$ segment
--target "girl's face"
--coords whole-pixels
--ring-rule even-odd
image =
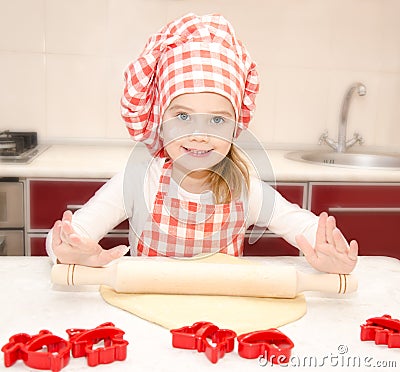
[[[231,103],[228,99],[218,94],[214,93],[202,92],[204,93],[196,93],[184,94],[177,97],[172,101],[164,113],[161,134],[164,139],[164,148],[173,162],[184,167],[189,171],[203,170],[208,169],[222,160],[229,152],[234,134],[235,128],[235,113]]]

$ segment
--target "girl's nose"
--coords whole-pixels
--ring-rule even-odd
[[[190,140],[201,142],[208,142],[209,137],[208,136],[206,133],[202,133],[194,132],[189,137]]]

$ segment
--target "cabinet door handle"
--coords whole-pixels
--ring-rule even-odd
[[[345,213],[352,212],[358,212],[363,213],[367,212],[380,213],[400,213],[400,207],[349,207],[332,207],[327,210],[330,212],[341,212]]]
[[[258,236],[261,237],[275,237],[279,238],[280,236],[275,234],[271,232],[267,229],[266,229],[258,232],[259,231],[252,232],[251,230],[247,230],[245,233],[245,237],[248,238],[253,234]]]
[[[77,210],[83,207],[83,205],[79,205],[69,204],[67,206],[67,210],[72,210],[70,211]]]

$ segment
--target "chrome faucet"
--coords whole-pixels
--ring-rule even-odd
[[[337,152],[345,152],[348,148],[352,146],[358,142],[361,144],[363,143],[363,137],[358,133],[354,133],[353,137],[349,140],[346,139],[347,125],[347,121],[350,103],[352,97],[355,90],[359,96],[364,96],[367,92],[365,85],[359,82],[357,82],[350,86],[347,91],[343,99],[341,109],[339,126],[338,137],[337,141],[328,138],[328,132],[326,131],[320,136],[319,140],[319,144],[325,143],[335,150]]]

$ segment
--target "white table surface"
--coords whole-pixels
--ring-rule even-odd
[[[360,326],[367,318],[389,314],[395,319],[400,319],[400,260],[384,257],[360,257],[355,273],[359,280],[359,289],[357,293],[345,296],[314,293],[306,293],[307,303],[307,313],[302,319],[280,328],[295,344],[289,366],[261,366],[257,359],[243,359],[237,353],[237,343],[234,351],[227,354],[214,365],[203,354],[193,350],[174,349],[171,345],[170,331],[105,303],[95,289],[84,292],[53,290],[50,280],[51,263],[47,257],[0,257],[0,285],[2,297],[0,309],[0,346],[4,345],[12,335],[20,332],[35,334],[42,329],[47,329],[66,339],[65,329],[70,328],[92,328],[102,323],[110,321],[126,332],[125,337],[129,342],[127,357],[125,361],[89,368],[84,358],[71,358],[69,364],[62,371],[201,371],[251,371],[274,370],[311,371],[315,370],[332,371],[354,370],[395,371],[400,370],[400,349],[389,349],[383,345],[360,341]],[[294,265],[301,271],[312,271],[302,257],[271,257],[264,260]],[[30,370],[21,360],[7,370],[4,366],[3,353],[1,353],[0,370],[25,371]],[[386,367],[376,367],[380,363]]]

